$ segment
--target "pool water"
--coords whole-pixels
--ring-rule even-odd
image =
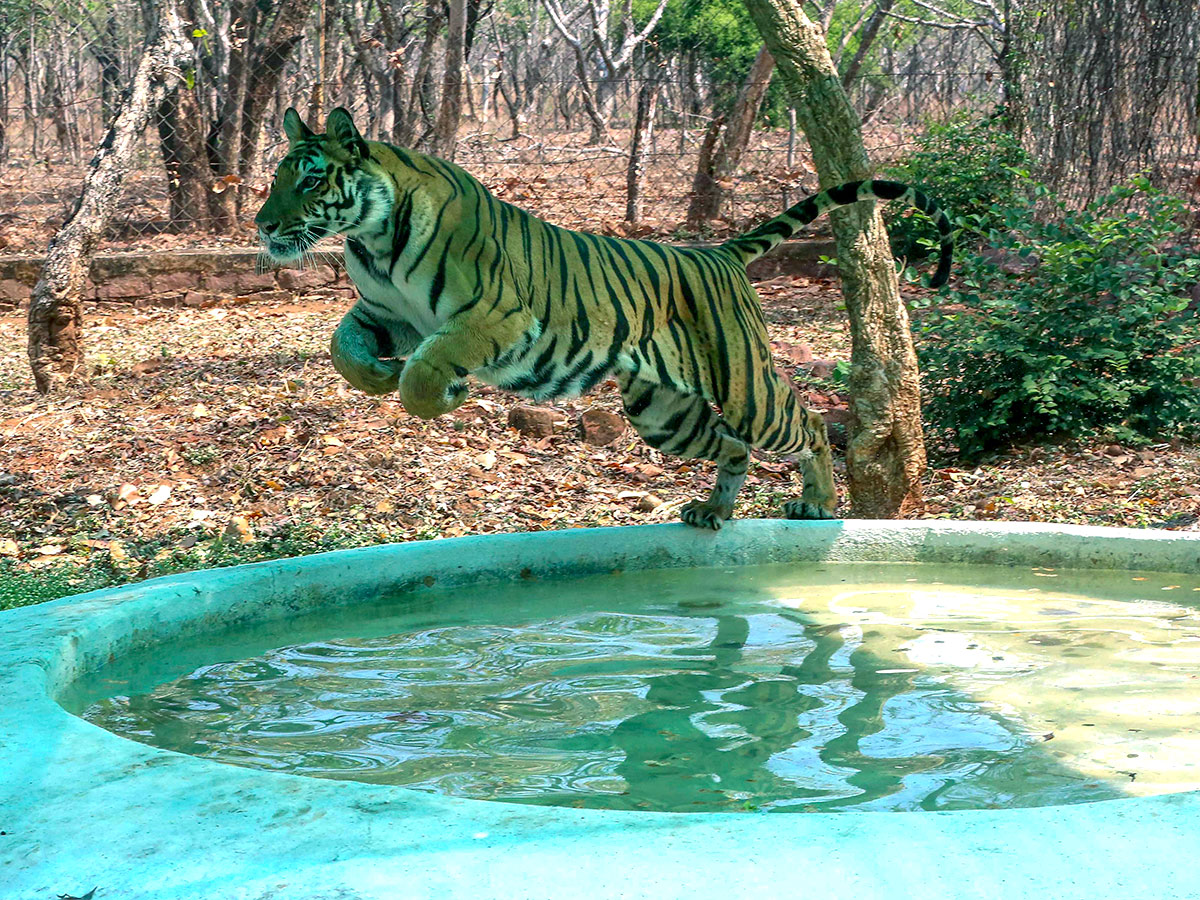
[[[410,595],[172,645],[118,661],[75,685],[60,702],[97,725],[137,741],[227,763],[303,775],[390,784],[462,797],[548,805],[678,812],[944,810],[1052,805],[1200,788],[1200,580],[1193,576],[892,564],[809,564],[720,570],[668,570]]]

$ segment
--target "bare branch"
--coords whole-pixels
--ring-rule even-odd
[[[636,48],[648,38],[662,17],[668,4],[668,0],[660,0],[659,4],[643,29],[633,38],[627,35],[622,47],[617,56],[618,69],[624,69],[628,64]]]
[[[971,31],[986,45],[995,59],[999,59],[1001,55],[1000,47],[988,32],[994,28],[994,24],[983,21],[973,21],[963,19],[951,22],[941,22],[933,20],[912,17],[892,11],[888,11],[887,15],[896,19],[928,27],[946,30]],[[945,12],[925,4],[920,4],[935,12]]]
[[[892,18],[902,21],[927,27],[948,30],[973,30],[976,26],[971,22],[952,23],[919,18],[898,13],[890,10],[887,15]]]
[[[937,15],[943,16],[954,22],[968,23],[977,27],[991,24],[984,20],[973,20],[931,3],[926,0],[910,0],[914,5]]]
[[[567,22],[561,8],[556,0],[543,0],[543,5],[550,17],[555,27],[563,38],[577,51],[581,48],[581,41],[569,32]]]
[[[868,18],[868,6],[864,5],[860,9],[858,17],[851,25],[844,29],[839,42],[838,54],[839,58],[845,50],[849,42],[858,32],[864,25]]]

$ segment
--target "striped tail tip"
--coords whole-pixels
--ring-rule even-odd
[[[949,243],[942,244],[938,267],[929,282],[930,287],[935,288],[941,287],[947,283],[951,269],[953,254],[953,245]]]

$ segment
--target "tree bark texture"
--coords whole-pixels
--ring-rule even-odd
[[[282,0],[276,5],[248,0],[234,0],[230,8],[230,38],[224,82],[216,85],[220,100],[216,120],[211,126],[210,149],[211,184],[224,176],[235,175],[246,183],[255,177],[261,164],[260,144],[264,121],[285,66],[297,44],[302,40],[313,3],[309,0]],[[235,185],[209,199],[214,228],[230,234],[237,229],[243,194]],[[193,43],[194,52],[202,58],[205,54]]]
[[[428,88],[431,83],[435,48],[443,19],[441,11],[442,5],[436,0],[426,0],[425,13],[425,30],[419,55],[417,67],[410,90],[410,95],[400,132],[395,138],[402,147],[415,147],[419,144],[418,117],[423,114],[428,121]]]
[[[466,41],[467,7],[466,0],[449,0],[448,9],[445,67],[438,116],[435,124],[432,151],[434,155],[452,161],[455,154],[457,133],[461,115]]]
[[[160,147],[166,171],[170,212],[169,225],[176,231],[192,230],[211,231],[210,197],[216,197],[210,191],[213,178],[208,162],[202,125],[203,119],[194,91],[185,85],[166,93],[157,110],[157,120]]]
[[[88,168],[79,200],[70,217],[50,241],[46,261],[32,294],[28,317],[28,353],[37,389],[45,394],[73,379],[83,363],[81,292],[99,240],[121,195],[123,181],[135,156],[136,144],[167,95],[176,86],[181,68],[191,57],[192,47],[184,36],[181,21],[170,0],[157,4],[144,50],[129,90]]]
[[[698,164],[687,214],[687,226],[693,230],[699,228],[704,222],[719,216],[727,193],[725,183],[735,173],[752,135],[754,123],[771,80],[774,67],[774,60],[765,44],[759,52],[727,118],[727,125],[720,143],[714,153],[700,159],[705,165]]]
[[[644,161],[645,151],[657,106],[658,84],[652,79],[647,79],[643,84],[638,95],[636,113],[627,172],[627,200],[625,217],[628,222],[636,224],[640,220],[641,206],[641,190],[645,168]]]
[[[880,213],[870,201],[830,213],[852,336],[850,387],[850,438],[846,454],[852,512],[857,517],[893,517],[918,511],[923,504],[921,482],[927,464],[921,422],[919,372],[906,309],[900,297],[897,276]],[[745,0],[746,7],[775,59],[811,148],[822,188],[869,177],[870,167],[862,140],[860,124],[838,77],[821,30],[807,17],[796,0]]]

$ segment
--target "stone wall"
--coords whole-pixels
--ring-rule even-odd
[[[304,269],[278,268],[256,271],[257,251],[243,249],[177,251],[158,253],[134,252],[96,255],[84,293],[87,301],[138,306],[213,306],[222,303],[286,300],[299,293],[320,292],[350,298],[354,290],[342,266],[341,251],[317,253]],[[0,311],[26,306],[44,260],[37,257],[0,256]]]
[[[341,249],[318,252],[304,269],[272,268],[262,272],[256,271],[258,252],[248,249],[174,251],[157,253],[137,252],[103,254],[94,258],[85,295],[87,301],[138,306],[214,306],[222,303],[277,302],[304,293],[319,293],[351,299],[354,289],[343,269]],[[786,243],[748,268],[752,279],[760,280],[782,274],[820,274],[824,268],[818,258],[835,254],[832,240],[801,240]],[[44,261],[41,257],[0,256],[0,311],[10,311],[26,305]]]

